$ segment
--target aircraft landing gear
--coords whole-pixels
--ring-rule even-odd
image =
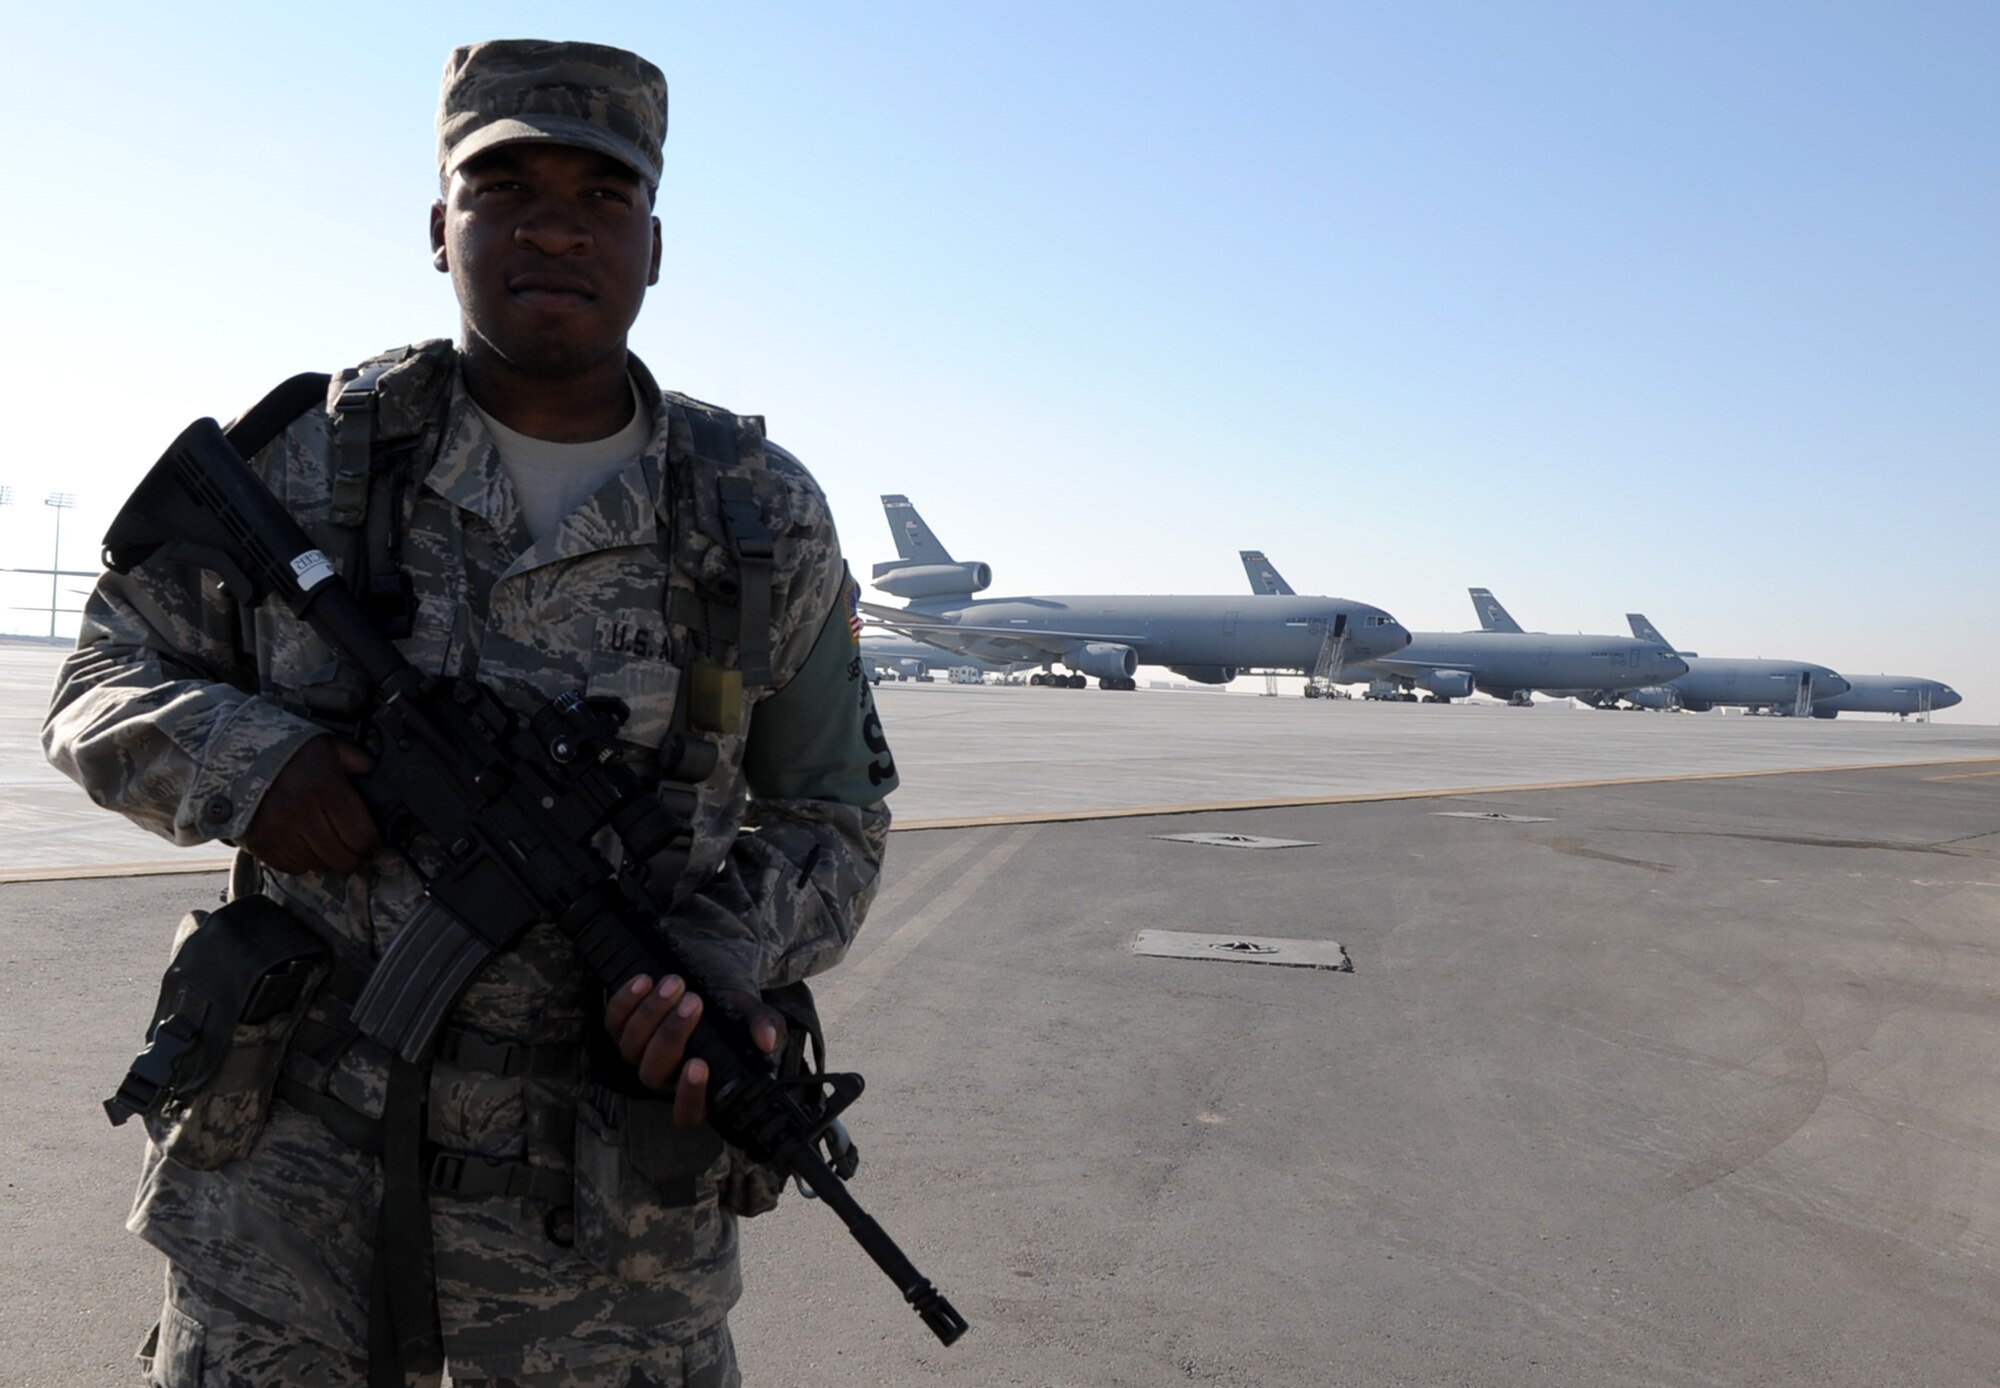
[[[1099,689],[1125,692],[1136,691],[1136,680],[1132,678],[1122,677],[1099,679]]]

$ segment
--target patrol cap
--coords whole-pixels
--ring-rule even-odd
[[[439,175],[442,182],[472,157],[502,144],[551,141],[608,154],[634,170],[650,187],[658,188],[662,170],[662,148],[667,122],[667,85],[661,70],[634,52],[592,43],[537,40],[496,40],[459,47],[449,56],[444,70],[437,121]]]

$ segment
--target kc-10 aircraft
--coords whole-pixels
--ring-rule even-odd
[[[1702,713],[1725,705],[1767,711],[1782,716],[1806,716],[1822,697],[1835,697],[1848,691],[1850,682],[1831,668],[1813,663],[1778,659],[1701,657],[1693,651],[1678,652],[1688,665],[1688,672],[1662,686],[1625,691],[1624,698],[1642,708],[1658,710],[1676,708]],[[1626,614],[1633,637],[1670,645],[1643,614]]]
[[[1296,596],[1256,603],[1232,596],[1130,595],[975,598],[993,582],[988,564],[954,560],[903,494],[881,498],[899,558],[873,567],[873,586],[908,603],[902,608],[864,602],[861,609],[869,620],[892,631],[985,660],[1040,665],[1049,673],[1031,677],[1030,682],[1081,688],[1089,676],[1109,690],[1135,690],[1138,665],[1162,666],[1194,682],[1224,685],[1246,670],[1321,671],[1332,660],[1346,666],[1401,650],[1410,635],[1390,614],[1374,606],[1341,598]],[[1052,673],[1058,661],[1071,673]]]
[[[1534,689],[1560,696],[1586,696],[1662,683],[1686,671],[1686,664],[1665,645],[1614,636],[1569,636],[1522,631],[1485,589],[1471,591],[1483,622],[1494,612],[1504,628],[1456,633],[1416,632],[1407,647],[1391,655],[1349,665],[1373,681],[1367,697],[1414,700],[1420,690],[1434,703],[1468,697],[1476,690],[1516,705],[1530,705]],[[1270,595],[1291,590],[1261,551],[1240,551],[1253,591]]]

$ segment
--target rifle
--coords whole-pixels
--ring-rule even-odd
[[[708,1121],[723,1138],[760,1162],[780,1166],[833,1211],[943,1343],[953,1343],[968,1324],[845,1188],[854,1166],[836,1117],[863,1091],[859,1074],[823,1074],[786,1080],[753,1041],[744,1020],[682,955],[660,923],[666,908],[648,889],[647,863],[687,835],[686,827],[617,755],[613,738],[626,713],[619,703],[566,691],[524,720],[474,678],[424,676],[376,627],[334,567],[245,463],[211,418],[186,428],[134,491],[105,536],[105,563],[121,575],[156,556],[213,572],[236,600],[251,608],[275,596],[361,672],[375,694],[356,731],[377,765],[354,781],[387,841],[418,863],[426,879],[424,899],[376,965],[352,1015],[357,1028],[411,1063],[426,1058],[448,1010],[481,964],[536,922],[553,921],[607,988],[639,975],[678,974],[707,1003],[685,1050],[709,1067]],[[616,868],[594,848],[591,838],[609,824],[624,849]],[[706,744],[689,739],[663,750],[667,764],[698,757]]]

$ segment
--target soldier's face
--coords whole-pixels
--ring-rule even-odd
[[[571,146],[533,143],[502,146],[468,162],[452,176],[445,198],[431,209],[431,235],[435,266],[451,275],[461,310],[467,352],[493,352],[517,370],[540,376],[569,376],[623,353],[627,334],[639,311],[647,288],[657,281],[662,243],[644,183],[632,170],[610,157]]]

